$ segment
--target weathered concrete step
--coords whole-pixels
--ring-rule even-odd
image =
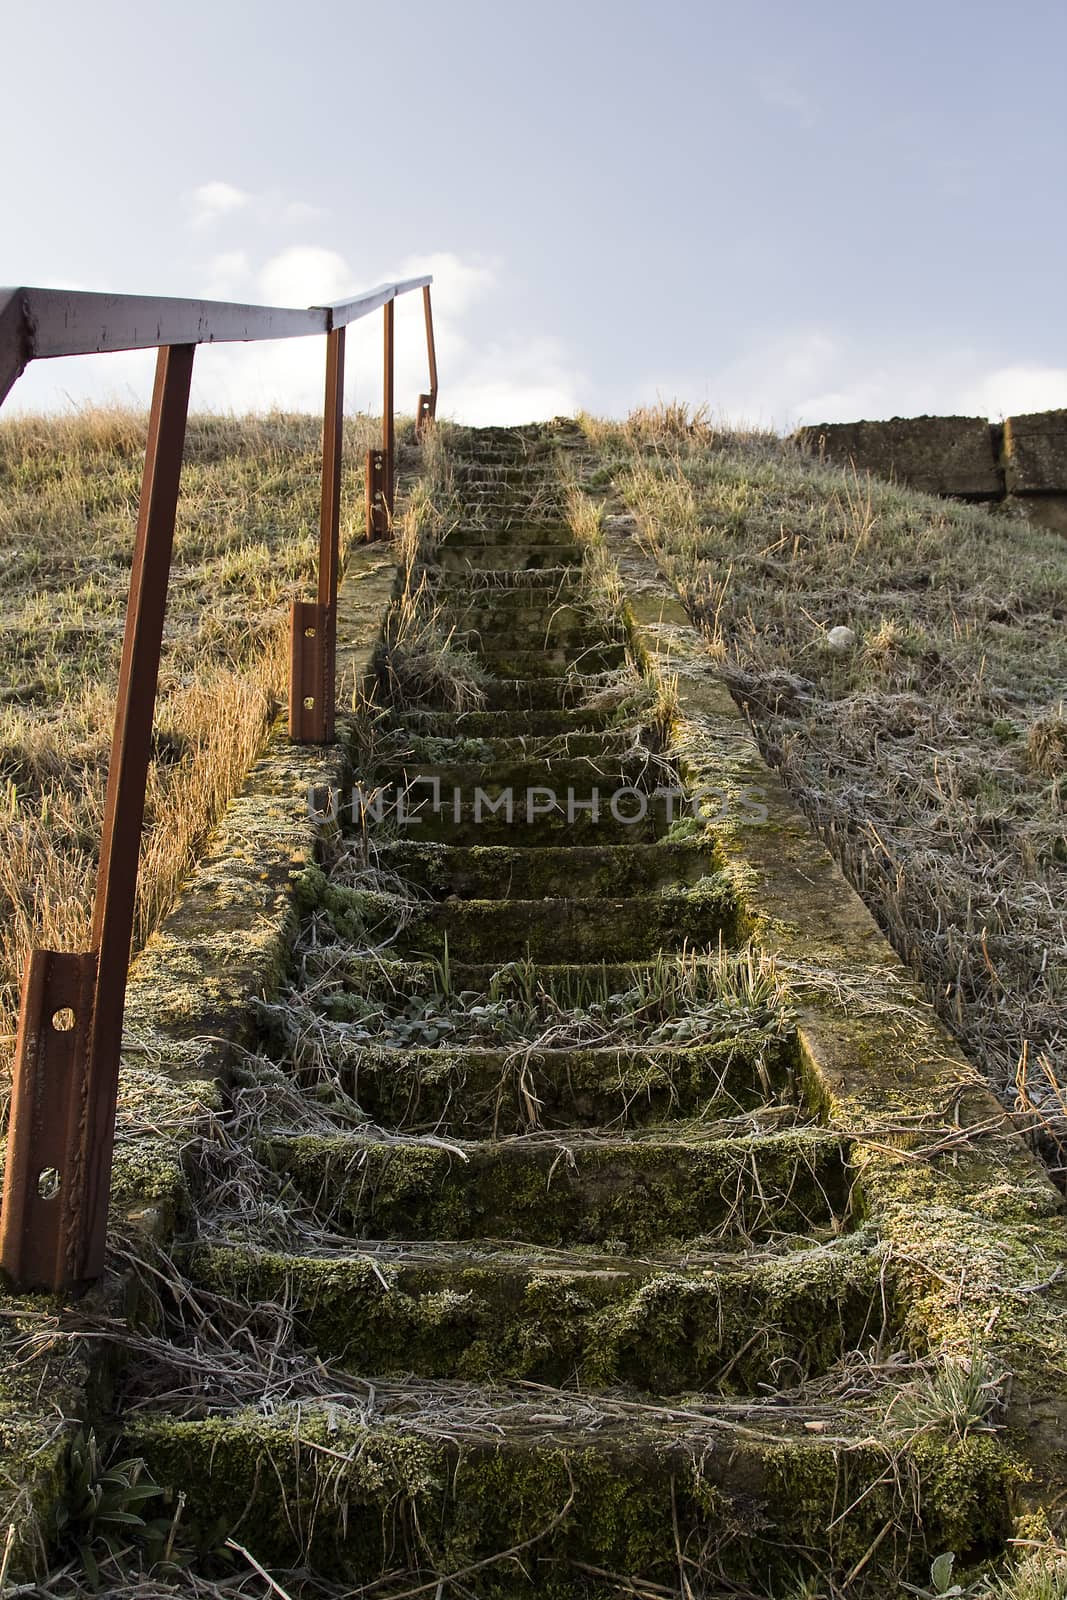
[[[736,1023],[723,999],[723,965],[717,949],[691,950],[667,961],[610,963],[502,962],[450,962],[450,992],[456,995],[476,994],[500,1001],[528,1002],[531,996],[545,998],[555,1011],[586,1010],[625,994],[678,993],[687,1007],[715,1007],[721,1023],[716,1038],[747,1024],[741,1012]],[[323,1011],[342,1019],[352,1013],[344,999],[345,994],[364,996],[392,1017],[411,997],[441,994],[440,963],[375,955],[373,959],[356,953],[347,961],[334,949],[322,952],[322,972],[313,953],[304,956],[308,974],[315,979]],[[628,1033],[638,1045],[646,1042],[646,1032]],[[692,1042],[692,1035],[678,1036],[672,1042]]]
[[[477,490],[492,488],[522,491],[533,493],[543,486],[559,495],[558,478],[547,463],[516,462],[505,459],[494,462],[490,461],[457,463],[452,469],[453,486],[460,491],[470,488]]]
[[[622,1128],[652,1125],[678,1116],[707,1122],[754,1109],[779,1096],[783,1103],[798,1098],[795,1037],[753,1029],[701,1045],[546,1049],[520,1043],[507,1048],[365,1048],[347,1051],[335,1066],[346,1088],[375,1122],[391,1128],[475,1138],[509,1137],[536,1128]]]
[[[723,1256],[698,1262],[630,1262],[614,1257],[566,1257],[460,1245],[413,1245],[324,1257],[258,1250],[254,1245],[197,1247],[186,1266],[193,1282],[246,1303],[271,1302],[294,1306],[298,1336],[320,1359],[369,1378],[403,1374],[482,1381],[518,1379],[585,1389],[623,1384],[664,1397],[694,1390],[706,1394],[745,1394],[820,1377],[849,1353],[887,1336],[885,1252],[854,1237],[769,1256]]]
[[[439,557],[449,551],[460,549],[479,549],[489,551],[495,561],[510,548],[555,546],[560,552],[571,550],[578,561],[583,553],[559,513],[541,518],[487,504],[484,511],[487,521],[463,523],[448,532],[434,549]],[[556,564],[567,565],[566,558]]]
[[[610,710],[584,710],[553,707],[537,711],[528,709],[490,710],[459,713],[448,711],[406,711],[390,718],[390,725],[431,735],[485,738],[495,740],[505,737],[554,737],[613,729],[619,726],[618,712]]]
[[[848,1141],[818,1128],[799,1128],[780,1133],[714,1136],[714,1124],[703,1137],[632,1132],[623,1138],[547,1134],[499,1142],[441,1144],[404,1138],[386,1141],[354,1135],[264,1137],[258,1153],[288,1180],[325,1225],[361,1237],[404,1239],[512,1239],[551,1246],[616,1244],[636,1251],[698,1239],[745,1242],[841,1226],[850,1211]]]
[[[453,764],[513,762],[522,760],[541,761],[587,757],[601,761],[623,757],[635,749],[643,749],[636,739],[634,729],[623,727],[592,732],[568,731],[543,734],[519,734],[503,737],[496,734],[478,737],[466,733],[460,720],[452,717],[447,734],[406,731],[387,734],[375,745],[375,757],[384,761],[433,762]]]
[[[602,763],[589,756],[573,756],[560,749],[545,759],[525,753],[514,759],[489,763],[482,761],[445,762],[385,757],[376,762],[371,775],[379,785],[412,785],[437,781],[444,792],[459,788],[465,793],[480,785],[489,794],[511,787],[517,797],[529,789],[546,789],[559,795],[562,804],[566,806],[568,787],[577,795],[586,795],[595,787],[604,792],[613,792],[610,786],[631,787],[650,794],[656,787],[676,782],[673,769],[666,760],[640,746],[629,746],[622,752],[610,753]]]
[[[534,850],[508,846],[469,847],[401,842],[382,845],[376,855],[381,867],[396,872],[404,881],[441,899],[451,895],[473,898],[610,898],[628,894],[653,893],[673,885],[690,884],[714,869],[714,851],[700,844],[662,842],[652,845],[542,847]]]
[[[144,1459],[148,1473],[169,1492],[166,1515],[183,1495],[182,1539],[211,1549],[220,1523],[268,1568],[309,1567],[353,1592],[391,1576],[411,1590],[432,1575],[477,1571],[495,1600],[607,1600],[620,1594],[675,1595],[680,1549],[698,1570],[705,1551],[712,1550],[716,1589],[773,1600],[796,1592],[798,1576],[824,1588],[826,1571],[842,1578],[860,1564],[873,1594],[896,1595],[901,1577],[926,1586],[933,1557],[952,1550],[961,1569],[1003,1547],[1013,1528],[1014,1464],[983,1431],[958,1441],[925,1432],[906,1439],[881,1437],[890,1393],[875,1391],[868,1411],[853,1407],[847,1422],[833,1405],[756,1407],[723,1401],[659,1414],[618,1400],[411,1380],[317,1401],[308,1397],[265,1414],[250,1408],[192,1420],[142,1408],[125,1413],[117,1442],[118,1455]],[[625,1586],[597,1575],[625,1574]]]
[[[547,787],[554,777],[542,767],[540,784],[514,789],[508,804],[508,787],[491,781],[451,784],[443,772],[436,775],[442,781],[438,800],[432,790],[433,774],[420,786],[413,767],[407,784],[365,794],[362,816],[369,825],[386,824],[397,839],[465,846],[539,847],[543,846],[648,844],[663,836],[681,812],[676,796],[649,794],[638,788],[587,778],[576,787],[564,781],[553,796]]]
[[[512,603],[521,606],[539,603],[547,596],[579,597],[586,592],[585,580],[579,567],[572,563],[558,567],[502,569],[482,568],[471,573],[440,570],[435,563],[432,569],[437,591],[445,602],[472,597],[489,598],[501,605]]]
[[[454,628],[456,640],[469,649],[478,647],[479,643],[486,649],[512,648],[539,649],[546,645],[584,647],[625,642],[625,632],[621,625],[611,628],[591,613],[566,605],[500,609],[491,601],[484,604],[479,602],[462,609],[453,608],[447,614],[449,626]]]
[[[572,674],[565,676],[546,677],[536,676],[525,679],[502,678],[490,681],[484,686],[485,709],[493,711],[568,709],[579,709],[590,690],[580,674]]]
[[[476,962],[491,958],[502,960],[558,960],[572,962],[646,960],[663,951],[674,951],[693,944],[708,945],[720,937],[729,945],[736,933],[736,899],[732,888],[722,876],[706,878],[691,889],[669,889],[658,894],[619,899],[456,899],[435,903],[409,914],[393,946],[400,954],[431,956],[447,953],[458,961]]]
[[[597,674],[613,670],[623,665],[628,655],[625,642],[605,643],[581,643],[571,646],[551,641],[535,649],[513,648],[501,643],[483,640],[477,648],[479,658],[487,669],[499,679],[529,679],[562,677],[574,674]]]
[[[532,540],[495,544],[454,540],[437,548],[437,562],[444,572],[462,572],[469,568],[497,572],[550,569],[579,565],[583,558],[577,546],[538,537]]]

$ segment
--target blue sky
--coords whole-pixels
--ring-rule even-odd
[[[7,153],[0,281],[307,304],[417,270],[436,272],[443,412],[471,421],[515,421],[582,407],[613,416],[660,397],[707,403],[715,414],[774,424],[956,410],[992,415],[1067,403],[1065,140],[1067,125],[1067,6],[1040,0],[806,4],[627,0],[491,0],[263,3],[53,0],[7,13],[1,129]],[[223,408],[318,405],[322,357],[317,341],[199,352],[196,401]],[[91,399],[145,400],[152,363],[138,355],[39,364],[20,381],[6,405],[34,410]],[[375,404],[380,336],[377,318],[351,338],[349,404]],[[415,300],[398,307],[400,399],[410,404],[423,382]]]

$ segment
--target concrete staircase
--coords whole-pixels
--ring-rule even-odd
[[[266,1236],[256,1223],[196,1242],[186,1261],[191,1284],[204,1294],[285,1309],[290,1338],[336,1379],[264,1412],[143,1402],[125,1415],[123,1447],[185,1495],[185,1523],[203,1535],[223,1524],[263,1564],[378,1594],[780,1596],[795,1593],[897,1593],[896,1575],[924,1580],[932,1556],[951,1549],[962,1564],[999,1550],[1010,1524],[1008,1477],[996,1442],[981,1429],[961,1439],[886,1425],[901,1382],[902,1318],[884,1248],[855,1177],[852,1142],[804,1089],[792,1015],[763,965],[743,952],[748,925],[716,841],[667,793],[678,779],[626,670],[627,630],[591,596],[564,509],[552,439],[536,431],[471,433],[453,475],[466,515],[438,549],[428,577],[446,623],[492,675],[477,711],[398,705],[355,776],[387,799],[365,847],[377,888],[335,873],[308,909],[324,940],[304,956],[306,1030],[329,1055],[333,1082],[363,1114],[308,1131],[280,1113],[260,1124],[255,1156],[300,1224]],[[322,1089],[308,1053],[268,1025],[263,1045],[311,1097]],[[389,924],[384,949],[368,958],[360,929]],[[397,794],[411,796],[417,821],[398,821]]]

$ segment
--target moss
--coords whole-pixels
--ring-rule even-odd
[[[849,1349],[886,1333],[879,1254],[850,1241],[773,1260],[685,1272],[627,1268],[617,1260],[545,1267],[533,1256],[452,1256],[440,1249],[421,1261],[417,1250],[399,1264],[360,1256],[321,1260],[236,1249],[200,1249],[189,1263],[195,1280],[246,1300],[281,1300],[293,1305],[301,1336],[325,1359],[375,1376],[407,1372],[480,1381],[505,1377],[597,1387],[624,1381],[653,1393],[667,1394],[689,1389],[747,1394],[787,1372],[791,1381],[823,1373]]]
[[[521,1544],[528,1574],[558,1581],[576,1561],[652,1583],[674,1581],[678,1546],[711,1561],[719,1576],[774,1594],[794,1579],[800,1552],[840,1577],[866,1554],[888,1523],[894,1534],[871,1555],[870,1575],[924,1577],[932,1555],[951,1547],[961,1561],[978,1559],[1007,1531],[1014,1470],[990,1439],[950,1447],[923,1444],[895,1461],[875,1442],[844,1447],[797,1440],[771,1444],[709,1436],[702,1447],[674,1430],[631,1426],[624,1436],[608,1428],[596,1444],[566,1428],[549,1437],[459,1443],[408,1433],[389,1423],[367,1428],[335,1412],[330,1423],[315,1411],[304,1411],[297,1432],[286,1414],[270,1421],[248,1415],[196,1423],[133,1417],[123,1447],[145,1456],[156,1478],[187,1494],[186,1526],[208,1530],[222,1522],[265,1563],[312,1562],[320,1575],[358,1583],[408,1564],[442,1575],[485,1562],[488,1568],[472,1578],[475,1593],[491,1594],[515,1574],[506,1554]]]
[[[518,1048],[379,1051],[370,1048],[347,1057],[350,1089],[365,1111],[381,1124],[395,1129],[429,1127],[471,1139],[529,1130],[532,1102],[536,1102],[538,1125],[546,1128],[576,1126],[624,1127],[657,1124],[678,1117],[708,1122],[763,1104],[768,1090],[784,1095],[791,1088],[795,1053],[792,1039],[759,1031],[731,1036],[729,1018],[724,1019],[722,1040],[691,1047],[646,1047],[551,1050]]]
[[[840,1142],[811,1130],[725,1139],[606,1141],[470,1146],[463,1152],[409,1142],[385,1143],[311,1136],[269,1140],[263,1152],[321,1212],[357,1232],[404,1238],[469,1238],[484,1234],[550,1244],[622,1240],[634,1249],[671,1239],[692,1239],[724,1231],[733,1238],[766,1238],[769,1233],[832,1225],[848,1213],[848,1167]]]
[[[428,908],[406,920],[397,948],[411,952],[442,953],[447,938],[449,953],[458,960],[479,961],[530,958],[587,962],[609,957],[614,960],[641,960],[684,945],[706,946],[733,934],[733,892],[723,879],[706,877],[691,888],[624,900],[462,900]],[[339,918],[330,911],[340,934],[349,938]]]

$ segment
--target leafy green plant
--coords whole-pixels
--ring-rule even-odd
[[[157,1558],[171,1559],[177,1518],[145,1519],[140,1509],[163,1493],[161,1486],[152,1479],[141,1457],[107,1462],[93,1431],[78,1430],[72,1441],[69,1457],[70,1484],[67,1502],[60,1508],[57,1529],[61,1544],[78,1557],[92,1589],[100,1587],[100,1560],[119,1556],[133,1544]]]

